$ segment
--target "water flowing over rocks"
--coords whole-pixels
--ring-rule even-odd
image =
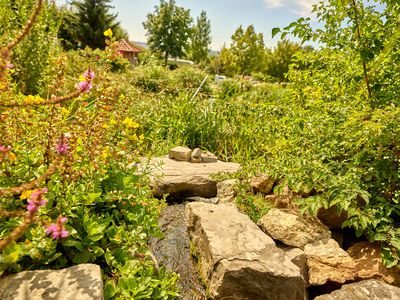
[[[0,299],[5,300],[47,300],[52,299],[75,300],[99,300],[103,299],[103,284],[100,266],[92,264],[82,264],[68,268],[59,270],[46,270],[26,271],[8,276],[0,281]]]
[[[275,242],[261,231],[247,216],[239,212],[235,206],[227,204],[217,205],[195,202],[187,204],[186,211],[189,235],[198,254],[200,274],[208,284],[208,292],[213,299],[294,299],[305,299],[305,283],[297,266],[285,255],[284,251],[275,246]]]

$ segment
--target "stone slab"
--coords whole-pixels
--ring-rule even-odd
[[[81,264],[69,268],[58,270],[46,270],[26,271],[11,275],[6,277],[0,281],[0,300],[47,300],[51,299],[74,300],[103,300],[103,284],[101,270],[98,265],[90,264]]]
[[[283,250],[277,248],[274,241],[260,230],[247,216],[239,212],[233,204],[212,204],[193,202],[186,205],[186,215],[189,235],[198,254],[200,275],[208,284],[208,291],[212,299],[222,299],[243,300],[247,299],[304,300],[305,296],[305,283],[298,266],[292,263],[289,257],[285,255]]]
[[[210,176],[219,173],[235,173],[240,169],[240,165],[236,163],[218,161],[215,163],[193,163],[169,159],[167,155],[163,157],[158,157],[142,162],[138,169],[149,173],[150,177],[150,185],[153,190],[154,196],[162,198],[164,194],[168,194],[173,197],[178,198],[183,198],[195,196],[207,198],[217,197],[217,182]]]
[[[377,280],[372,279],[355,283],[343,285],[341,289],[326,295],[322,295],[315,298],[315,300],[400,300],[400,288],[385,283]]]

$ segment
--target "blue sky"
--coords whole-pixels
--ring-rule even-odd
[[[177,5],[190,9],[191,15],[195,20],[202,10],[206,11],[208,16],[211,21],[212,39],[211,49],[219,50],[225,42],[229,46],[231,36],[239,25],[247,26],[253,24],[257,32],[262,32],[264,35],[265,44],[270,47],[274,46],[278,40],[272,40],[271,35],[271,31],[273,27],[283,27],[298,19],[301,16],[309,16],[312,4],[317,2],[317,0],[176,0]],[[138,41],[146,41],[145,31],[142,24],[146,19],[147,14],[154,11],[154,7],[159,3],[159,0],[114,0],[110,3],[114,8],[114,12],[118,12],[118,18],[123,26],[128,32],[131,40]],[[65,4],[67,0],[55,0],[59,4]]]

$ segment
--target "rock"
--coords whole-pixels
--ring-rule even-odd
[[[216,197],[211,198],[207,198],[195,196],[191,197],[186,198],[187,201],[192,201],[208,203],[217,204],[218,202],[218,198]]]
[[[381,249],[380,245],[376,244],[372,244],[366,241],[355,244],[347,250],[347,253],[355,260],[356,264],[356,270],[357,278],[362,279],[369,279],[374,278],[383,280],[390,284],[400,285],[400,274],[396,272],[396,268],[389,269],[384,266],[382,262],[381,255]]]
[[[307,257],[307,262],[309,273],[309,283],[312,285],[322,285],[329,281],[343,283],[349,280],[354,280],[356,276],[355,272],[356,262],[350,257],[348,253],[341,248],[335,240],[331,239],[327,241],[319,241],[313,244],[305,245],[304,251]]]
[[[163,197],[164,194],[168,194],[172,197],[179,199],[194,196],[209,198],[216,197],[217,193],[217,184],[216,180],[212,179],[211,175],[219,173],[232,173],[236,172],[240,169],[240,165],[236,163],[224,162],[218,161],[212,164],[192,164],[188,162],[172,160],[167,157],[158,157],[146,162],[143,159],[138,171],[147,172],[150,176],[150,183],[155,197]]]
[[[317,216],[321,221],[324,224],[329,228],[332,229],[339,229],[343,228],[341,226],[343,222],[347,219],[347,215],[344,212],[340,213],[337,210],[336,206],[333,206],[327,209],[322,208],[318,211],[318,215]]]
[[[103,284],[100,266],[92,264],[82,264],[68,268],[59,270],[48,270],[26,271],[5,277],[4,279],[0,280],[0,299],[5,300],[42,300],[52,299],[75,300],[98,300],[103,299]]]
[[[299,267],[302,276],[308,287],[308,275],[307,258],[303,250],[302,250],[298,248],[284,247],[285,248],[281,248],[285,253],[285,254],[295,265]]]
[[[287,195],[277,195],[273,194],[275,195],[266,195],[265,198],[267,201],[271,203],[277,208],[289,209],[294,208],[294,205],[292,203],[293,198],[291,196]]]
[[[201,156],[203,164],[204,163],[214,163],[218,162],[218,160],[216,156],[212,153],[208,151],[206,153],[202,153]]]
[[[335,291],[330,294],[326,295],[322,295],[315,298],[315,300],[365,300],[369,299],[382,300],[400,300],[400,288],[390,285],[380,281],[371,279],[355,283],[347,284],[343,285],[341,289]]]
[[[189,235],[197,252],[199,263],[199,273],[208,285],[208,291],[211,298],[217,300],[222,299],[243,300],[248,299],[305,300],[305,283],[297,266],[291,262],[281,249],[277,248],[273,240],[262,232],[247,216],[239,212],[234,205],[226,204],[220,204],[216,205],[196,202],[187,204],[186,209],[186,215]]]
[[[192,153],[191,156],[193,158],[200,158],[202,153],[201,149],[199,148],[195,148]]]
[[[260,192],[266,194],[270,193],[275,183],[275,179],[271,177],[264,174],[253,177],[250,181],[250,184],[254,191],[255,192]]]
[[[316,219],[304,219],[296,212],[288,210],[270,209],[267,214],[262,217],[259,221],[259,225],[263,231],[270,235],[273,239],[278,240],[287,245],[303,249],[305,245],[321,240],[325,240],[330,239],[331,235],[328,229]]]
[[[233,179],[228,179],[230,180],[225,180],[221,182],[217,183],[217,196],[220,203],[233,202],[235,201],[236,193],[234,189],[235,185],[237,185],[238,181],[239,180]]]
[[[201,157],[197,158],[193,157],[191,157],[191,163],[202,163],[203,162]]]
[[[174,159],[178,161],[185,161],[190,162],[191,158],[192,150],[186,147],[179,146],[170,150],[169,154],[169,158],[172,159]]]

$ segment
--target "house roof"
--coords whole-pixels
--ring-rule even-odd
[[[121,41],[120,39],[118,46],[117,51],[121,51],[128,52],[139,53],[143,51],[138,47],[136,46],[132,43],[124,39],[122,39]]]

